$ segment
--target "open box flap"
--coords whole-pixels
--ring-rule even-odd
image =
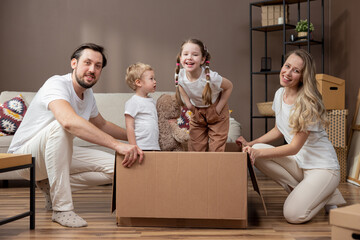
[[[264,209],[266,215],[267,217],[267,210],[264,199],[263,198],[262,194],[258,185],[256,176],[254,170],[254,169],[251,163],[249,154],[247,154],[247,161],[248,169],[252,183],[255,192],[256,191],[258,193],[261,198]]]
[[[111,210],[112,214],[116,209],[116,171],[117,173],[116,168],[116,152],[115,154],[114,169],[113,182],[112,187],[113,185],[112,197],[112,201]]]

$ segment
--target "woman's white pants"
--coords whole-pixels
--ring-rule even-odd
[[[255,165],[259,170],[279,184],[289,193],[283,207],[283,214],[287,221],[291,223],[302,223],[310,220],[326,205],[337,205],[346,203],[340,192],[337,188],[340,180],[340,170],[320,169],[300,169],[293,155],[285,157],[270,159],[256,159]],[[254,144],[253,149],[272,148],[273,146],[266,144]]]

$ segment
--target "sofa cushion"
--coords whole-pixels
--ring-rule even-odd
[[[9,147],[13,137],[12,135],[7,135],[9,136],[1,136],[0,139],[0,153],[7,153]]]
[[[8,100],[21,94],[24,100],[28,107],[29,105],[36,93],[37,92],[27,92],[9,91],[2,91],[0,95],[0,103],[2,103]]]
[[[0,136],[7,135],[14,135],[16,131],[20,125],[23,118],[26,112],[27,108],[26,104],[21,94],[19,94],[19,95],[8,100],[2,104],[0,106]]]

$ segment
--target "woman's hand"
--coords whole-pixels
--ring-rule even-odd
[[[252,166],[253,164],[254,166],[256,158],[259,156],[260,151],[259,149],[255,149],[249,146],[245,146],[243,149],[243,152],[245,152],[249,154]]]

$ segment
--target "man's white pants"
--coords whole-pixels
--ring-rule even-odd
[[[90,187],[99,185],[112,183],[114,168],[114,155],[98,150],[84,148],[73,146],[73,142],[74,136],[62,128],[62,126],[55,120],[42,130],[30,140],[14,153],[23,154],[32,154],[35,159],[36,182],[48,178],[50,186],[50,194],[52,201],[52,206],[54,211],[69,211],[74,209],[71,192]],[[26,179],[30,178],[29,169],[17,170],[19,175]]]

